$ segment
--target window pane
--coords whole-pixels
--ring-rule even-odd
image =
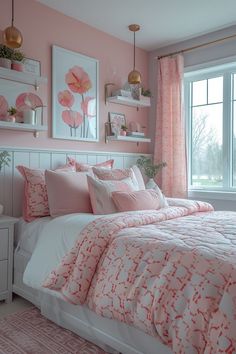
[[[192,83],[192,92],[193,98],[192,105],[194,106],[199,105],[203,105],[207,103],[207,80],[200,80],[202,81],[197,81]]]
[[[233,78],[234,84],[233,82],[234,88],[234,95],[233,96],[235,101],[236,99],[236,74],[233,74]]]
[[[223,104],[215,104],[213,105],[193,108],[192,115],[192,185],[196,187],[218,187],[222,186],[223,177],[222,150],[222,120]]]
[[[223,102],[223,77],[217,77],[208,80],[208,104],[211,103]]]
[[[234,114],[233,127],[234,127],[233,132],[233,187],[236,187],[236,103],[234,100],[233,105],[233,110]]]

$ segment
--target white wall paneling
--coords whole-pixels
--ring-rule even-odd
[[[21,148],[12,148],[0,146],[0,151],[6,150],[10,153],[11,159],[10,165],[4,167],[0,173],[0,202],[4,207],[4,214],[11,216],[20,216],[22,212],[23,193],[24,181],[20,174],[16,168],[17,165],[23,165],[30,168],[41,169],[54,169],[59,166],[65,164],[68,156],[75,158],[78,162],[93,164],[99,163],[111,159],[115,160],[114,168],[124,168],[129,167],[135,164],[140,154],[134,153],[99,152],[88,151],[52,150]]]

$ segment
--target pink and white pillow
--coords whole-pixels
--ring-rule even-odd
[[[92,213],[92,209],[90,199],[87,180],[87,172],[72,172],[64,173],[59,171],[55,171],[45,170],[45,176],[48,195],[48,199],[50,214],[53,217],[74,213]]]
[[[37,169],[33,169],[20,165],[16,167],[24,179],[25,181],[24,186],[23,209],[23,217],[25,221],[31,221],[38,217],[42,217],[50,215],[48,202],[48,198],[45,179],[45,170]],[[75,172],[75,167],[67,165],[57,169],[64,172],[73,171]]]
[[[114,160],[112,159],[106,161],[93,165],[88,164],[84,163],[77,162],[74,158],[68,157],[68,162],[70,165],[75,166],[77,172],[91,172],[92,168],[92,167],[96,166],[97,167],[111,169],[113,168]]]
[[[145,189],[145,187],[140,170],[140,175],[139,175],[137,170],[132,168],[120,169],[115,169],[109,170],[109,169],[93,167],[93,172],[96,177],[101,180],[122,180],[125,178],[131,178],[135,186],[136,190],[141,189]],[[136,178],[136,174],[137,172],[137,176]],[[139,171],[138,167],[137,168]]]
[[[131,211],[146,210],[152,210],[152,209],[156,210],[161,208],[161,202],[159,194],[154,190],[150,189],[148,190],[142,190],[130,192],[126,192],[120,191],[112,192],[112,198],[114,203],[116,207],[119,212]]]
[[[92,177],[88,175],[87,177],[91,203],[94,214],[109,214],[117,212],[117,210],[111,196],[112,192],[117,191],[124,191],[129,192],[137,190],[137,186],[135,185],[130,177],[126,178],[122,180],[100,180]]]

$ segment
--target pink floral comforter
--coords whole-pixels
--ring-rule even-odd
[[[61,292],[66,299],[75,304],[86,304],[99,315],[116,319],[135,326],[149,334],[157,337],[176,353],[213,353],[236,353],[236,212],[213,212],[210,204],[190,201],[180,202],[173,206],[156,211],[136,212],[123,213],[100,218],[88,224],[83,230],[80,239],[58,268],[45,281],[44,286]]]

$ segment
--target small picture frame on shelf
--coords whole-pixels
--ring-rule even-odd
[[[120,134],[121,128],[122,125],[126,126],[126,121],[125,114],[110,112],[109,113],[109,121],[111,125],[111,133],[116,136]]]
[[[26,73],[30,73],[39,76],[41,76],[41,65],[40,61],[33,59],[29,58],[25,58],[24,61],[24,70]]]

